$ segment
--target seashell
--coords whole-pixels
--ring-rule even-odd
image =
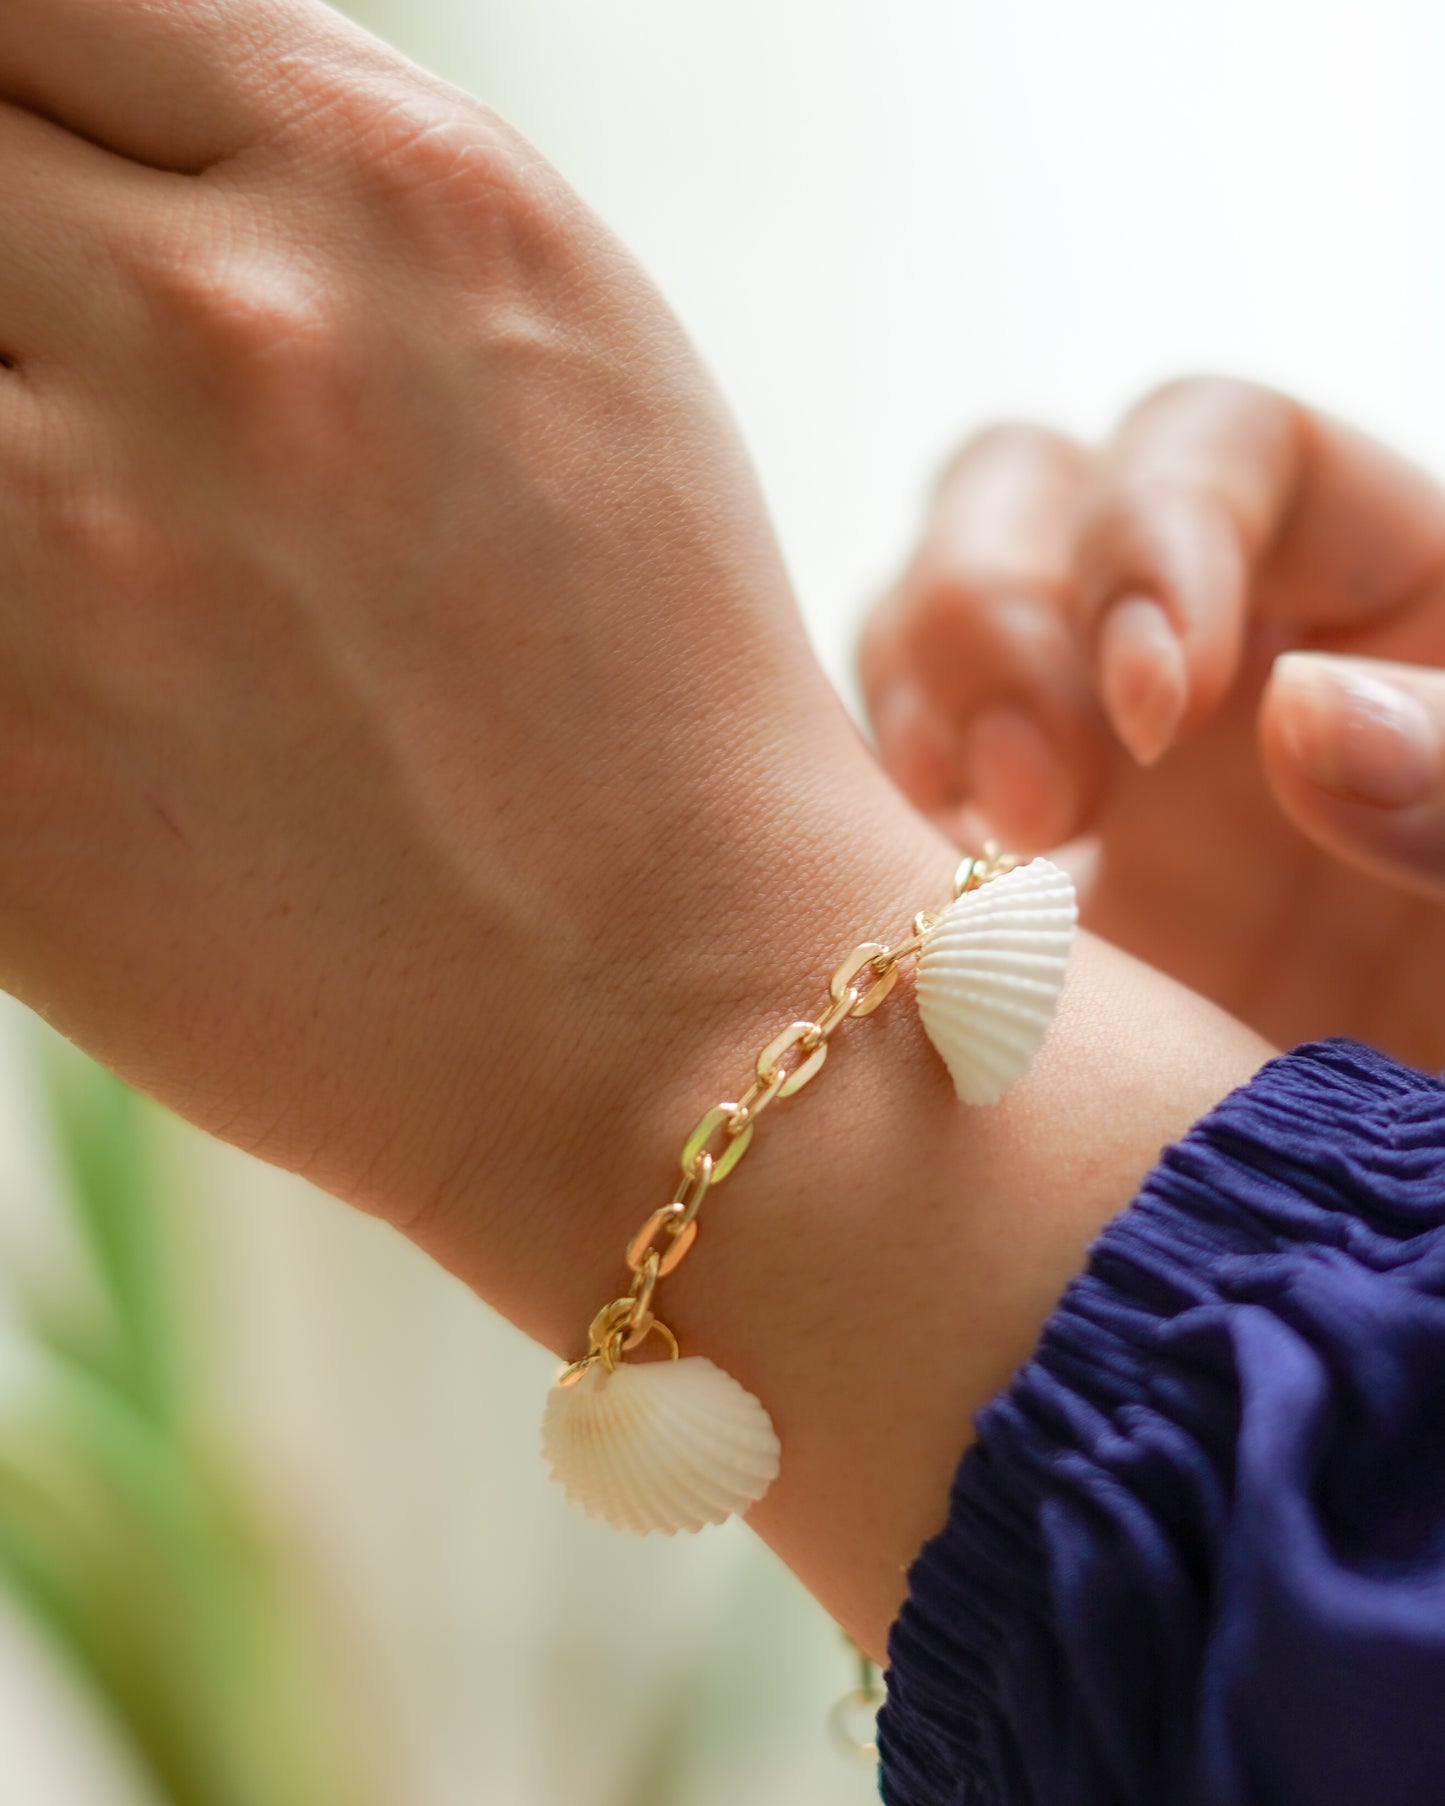
[[[1053,1017],[1075,931],[1077,908],[1074,886],[1068,875],[1046,859],[1013,869],[956,898],[926,933],[917,968],[917,1001],[924,1028],[949,1069],[959,1098],[967,1104],[996,1102],[1028,1066]]]
[[[575,1382],[553,1386],[542,1425],[543,1454],[570,1501],[616,1528],[640,1534],[690,1532],[748,1510],[765,1493],[779,1470],[780,1444],[766,1409],[752,1394],[710,1360],[693,1356],[641,1364],[619,1364],[610,1373],[600,1360],[592,1362]]]

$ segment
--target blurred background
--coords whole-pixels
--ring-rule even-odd
[[[875,1797],[873,1775],[830,1743],[824,1721],[854,1673],[835,1629],[767,1554],[736,1526],[677,1544],[631,1543],[566,1512],[536,1458],[536,1417],[554,1366],[388,1231],[141,1106],[10,1006],[0,1024],[0,1800],[37,1806],[846,1806]],[[518,123],[634,247],[682,315],[735,406],[762,472],[820,657],[852,700],[851,646],[862,610],[908,542],[926,482],[956,438],[997,414],[1038,413],[1090,435],[1157,379],[1202,368],[1252,375],[1299,390],[1445,466],[1445,108],[1445,11],[1433,0],[889,0],[355,0],[355,16]]]

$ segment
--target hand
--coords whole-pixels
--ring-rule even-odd
[[[972,441],[945,474],[918,552],[865,631],[861,672],[884,763],[917,804],[956,835],[969,833],[971,807],[1012,843],[1048,846],[1093,833],[1101,853],[1084,906],[1088,925],[1208,995],[1282,1045],[1329,1033],[1351,1033],[1427,1067],[1445,1066],[1445,1028],[1436,1005],[1445,976],[1445,672],[1445,523],[1445,490],[1380,445],[1282,395],[1241,383],[1202,379],[1167,386],[1133,410],[1108,446],[1094,452],[1042,428],[997,428]]]
[[[919,890],[918,857],[877,886],[876,830],[895,812],[890,791],[811,658],[748,467],[676,324],[623,252],[541,159],[495,117],[308,0],[203,7],[180,0],[9,0],[1,12],[0,385],[0,944],[5,984],[115,1069],[206,1128],[414,1231],[541,1335],[575,1336],[578,1304],[555,1282],[557,1221],[579,1221],[612,1253],[611,1201],[632,1195],[634,1155],[658,1162],[693,1102],[697,1063],[748,1039],[783,987],[778,958],[830,958],[838,928],[810,908],[820,892],[859,920]],[[930,847],[928,895],[947,867]]]
[[[905,932],[912,912],[946,896],[953,851],[885,778],[811,657],[746,460],[673,320],[622,251],[545,164],[484,108],[428,78],[309,0],[8,0],[0,13],[0,352],[0,959],[5,983],[104,1061],[197,1123],[400,1225],[536,1338],[569,1355],[619,1283],[625,1241],[672,1188],[681,1139],[859,940]],[[906,1002],[864,1020],[706,1218],[698,1254],[667,1281],[671,1324],[769,1401],[785,1441],[784,1474],[751,1521],[877,1651],[912,1554],[937,1517],[974,1408],[1008,1376],[1102,1221],[1122,1206],[1161,1144],[1255,1067],[1267,1050],[1215,1011],[1111,951],[1087,942],[1073,967],[1060,1024],[1017,1099],[983,1114],[960,1109]]]

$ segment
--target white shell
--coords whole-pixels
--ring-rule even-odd
[[[599,1360],[572,1384],[553,1386],[542,1421],[543,1454],[570,1501],[616,1528],[640,1534],[690,1532],[748,1510],[763,1495],[778,1472],[781,1448],[767,1411],[754,1396],[710,1360],[692,1357],[618,1366],[609,1374]]]
[[[1028,1066],[1047,1029],[1062,985],[1077,918],[1076,892],[1068,874],[1042,858],[1004,873],[954,900],[927,933],[917,967],[917,1000],[925,1030],[950,1071],[959,1099],[972,1105],[996,1102]]]

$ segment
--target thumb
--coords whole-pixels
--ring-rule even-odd
[[[1303,833],[1342,860],[1407,889],[1445,902],[1445,671],[1371,659],[1292,651],[1277,658],[1262,701],[1259,728],[1265,773],[1284,811]]]

